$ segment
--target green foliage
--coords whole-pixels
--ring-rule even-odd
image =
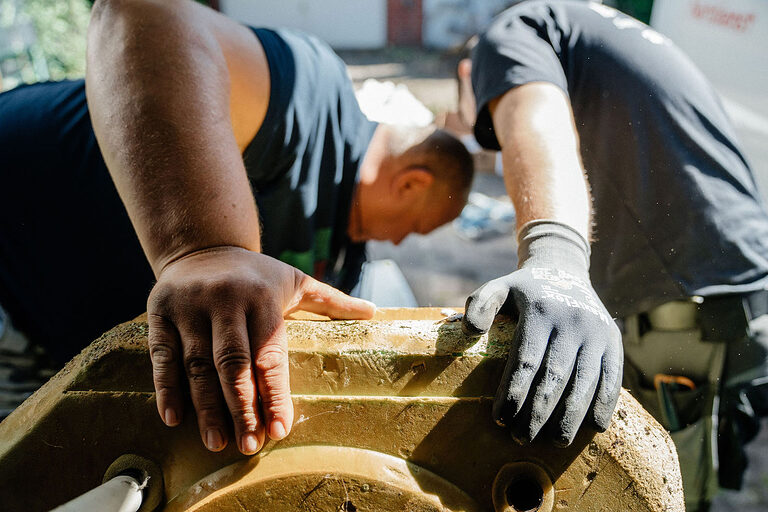
[[[75,78],[84,76],[85,66],[86,33],[90,14],[90,3],[86,0],[23,0],[21,7],[22,12],[31,19],[37,35],[37,44],[46,62],[51,79]]]
[[[12,88],[20,83],[83,77],[85,70],[86,33],[90,15],[91,3],[87,0],[0,0],[0,72],[3,76],[2,85],[4,89]]]
[[[612,0],[604,2],[605,4],[611,5],[645,23],[649,23],[653,2],[653,0]]]

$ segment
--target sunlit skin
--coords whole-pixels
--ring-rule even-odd
[[[268,438],[281,439],[291,431],[293,416],[283,315],[297,307],[308,308],[338,318],[371,318],[376,306],[350,297],[261,252],[259,220],[241,152],[262,126],[270,96],[270,73],[264,51],[251,30],[197,3],[184,0],[133,0],[95,3],[88,32],[86,90],[93,127],[108,168],[157,279],[147,302],[150,350],[159,415],[169,427],[182,423],[187,395],[191,397],[202,442],[210,451],[220,451],[233,439],[243,454],[255,454]]]
[[[349,230],[348,234],[353,241],[358,242],[369,240],[387,240],[396,245],[400,244],[410,233],[426,234],[458,217],[465,201],[457,198],[446,191],[441,194],[433,194],[430,189],[416,191],[414,194],[404,194],[416,196],[413,202],[405,200],[390,203],[386,209],[364,208],[365,202],[355,202],[358,207],[357,213],[351,214]],[[366,194],[363,190],[373,193],[372,189],[362,189],[364,198]]]
[[[220,451],[232,440],[243,454],[253,454],[262,448],[267,438],[283,439],[292,429],[294,413],[291,399],[284,315],[297,308],[345,319],[371,319],[376,307],[367,301],[352,298],[261,252],[259,216],[241,154],[263,124],[270,97],[270,69],[264,52],[253,31],[191,0],[128,0],[95,2],[88,31],[86,91],[93,128],[106,163],[157,280],[148,300],[149,343],[158,413],[169,427],[183,422],[187,397],[191,397],[202,442],[210,451]],[[450,219],[459,209],[437,209],[425,198],[433,176],[425,170],[397,164],[379,175],[374,157],[361,175],[357,207],[352,210],[353,239],[374,238],[401,241],[411,230],[423,232]],[[400,194],[388,204],[376,204],[375,200],[392,191]]]
[[[554,85],[543,82],[533,82],[511,89],[488,103],[488,107],[502,152],[505,187],[515,207],[518,228],[533,220],[542,219],[554,220],[572,226],[586,239],[590,240],[591,204],[587,182],[579,152],[579,141],[569,101],[564,92]],[[458,65],[460,96],[459,111],[464,122],[473,127],[476,116],[475,98],[471,83],[472,60],[464,59]]]

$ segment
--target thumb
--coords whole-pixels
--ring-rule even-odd
[[[485,284],[471,294],[466,301],[465,310],[462,323],[462,328],[465,334],[471,336],[479,336],[489,331],[495,317],[507,299],[510,292],[510,286],[506,279],[500,278],[491,281]]]
[[[303,277],[293,303],[285,313],[301,310],[328,316],[333,319],[355,319],[364,320],[372,318],[376,310],[376,306],[371,302],[361,299],[352,297],[330,286],[305,275]]]

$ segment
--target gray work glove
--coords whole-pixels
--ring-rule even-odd
[[[518,323],[504,372],[493,407],[494,421],[510,428],[512,436],[521,443],[532,441],[547,423],[545,435],[561,446],[567,446],[572,442],[585,417],[593,428],[603,432],[608,426],[619,395],[623,365],[623,353],[620,332],[591,286],[588,273],[590,247],[580,234],[566,225],[550,221],[535,221],[524,226],[520,233],[519,254],[520,267],[517,271],[486,283],[467,298],[463,327],[466,334],[476,336],[488,331],[497,313],[502,312],[517,317]]]

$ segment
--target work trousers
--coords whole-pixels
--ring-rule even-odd
[[[722,312],[709,307],[706,321],[702,317],[702,305],[692,300],[666,303],[646,313],[628,317],[621,320],[625,353],[624,387],[668,430],[677,448],[682,474],[687,512],[704,512],[720,487],[738,489],[747,463],[743,446],[757,435],[760,417],[768,415],[768,314],[752,317],[749,312],[729,310],[740,306],[731,300]],[[728,328],[711,329],[708,325],[717,325],[719,315]]]
[[[26,336],[15,328],[10,318],[0,304],[0,422],[56,373],[57,367],[47,357],[42,349],[30,342]]]

